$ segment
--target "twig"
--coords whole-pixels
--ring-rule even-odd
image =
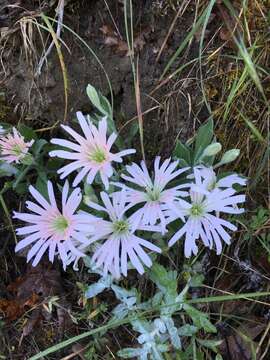
[[[266,329],[265,329],[264,333],[261,338],[259,342],[258,346],[256,350],[256,355],[258,356],[259,353],[262,345],[265,339],[269,332],[270,328],[270,322],[269,322]]]
[[[59,0],[58,6],[57,7],[56,12],[58,16],[57,25],[56,35],[59,40],[61,33],[61,32],[63,25],[63,18],[64,14],[65,0]],[[41,73],[41,71],[45,61],[46,61],[55,43],[56,42],[52,41],[44,55],[40,60],[37,68],[36,75],[40,75]]]

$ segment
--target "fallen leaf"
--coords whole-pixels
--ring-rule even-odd
[[[254,357],[254,353],[256,350],[257,344],[254,340],[265,330],[266,324],[264,319],[256,318],[256,323],[245,323],[236,329],[234,331],[232,335],[225,337],[225,341],[223,341],[219,348],[224,360],[252,360]],[[258,358],[260,357],[260,354],[257,354]]]
[[[5,318],[9,321],[12,321],[16,319],[21,316],[24,310],[19,302],[15,300],[12,300],[0,299],[0,313],[2,313],[4,318]]]
[[[38,302],[39,297],[36,293],[32,293],[30,297],[22,300],[17,298],[9,300],[5,299],[0,299],[0,313],[1,311],[4,315],[4,319],[5,317],[8,321],[12,321],[15,320],[21,316],[28,310],[34,307]]]
[[[68,312],[69,308],[69,304],[66,302],[63,288],[61,284],[61,276],[59,271],[54,268],[48,262],[44,261],[39,263],[35,268],[29,265],[24,276],[18,278],[6,288],[12,294],[14,298],[10,300],[4,299],[0,299],[0,311],[4,314],[4,318],[8,321],[13,321],[24,315],[26,312],[29,313],[29,317],[23,328],[23,336],[29,335],[37,325],[45,319],[47,320],[51,319],[53,315],[48,310],[48,306],[46,306],[51,297],[56,297],[60,306],[56,308],[56,315],[58,319],[59,327],[59,333],[62,334],[67,326],[71,323],[71,320]]]
[[[123,40],[122,39],[118,33],[109,25],[104,24],[100,29],[104,36],[104,44],[111,47],[114,51],[116,53],[128,56],[130,55],[130,53],[127,42]],[[146,43],[146,37],[149,33],[151,31],[150,27],[146,27],[140,30],[140,32],[136,33],[135,32],[133,44],[134,50],[136,52],[138,52],[142,50]]]

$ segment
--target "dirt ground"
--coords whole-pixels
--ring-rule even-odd
[[[158,53],[176,13],[166,2],[146,0],[134,2],[134,38],[137,45],[135,49],[139,58],[138,69],[139,67],[142,111],[146,112],[152,108],[156,108],[144,116],[145,147],[150,157],[157,153],[165,156],[170,152],[177,136],[186,137],[192,127],[194,116],[200,114],[200,121],[207,117],[206,109],[200,107],[201,94],[196,79],[196,73],[184,73],[176,80],[182,82],[181,86],[174,81],[158,90],[154,91],[166,64],[184,38],[192,23],[195,9],[191,2],[186,11],[184,17],[178,17],[174,29],[157,61]],[[21,6],[27,10],[12,8],[3,17],[1,28],[12,29],[13,33],[9,38],[2,53],[2,61],[1,84],[5,94],[8,111],[4,114],[13,121],[24,120],[36,128],[49,127],[57,121],[63,120],[64,96],[62,71],[56,51],[52,51],[42,69],[41,74],[37,75],[38,63],[42,55],[43,46],[36,26],[26,21],[17,22],[24,15],[39,13],[39,9],[34,1],[23,1]],[[106,6],[105,1],[68,1],[65,10],[65,25],[71,28],[86,41],[88,45],[101,61],[111,81],[114,99],[116,121],[120,127],[136,116],[136,108],[133,77],[125,39],[124,10],[121,1],[108,1]],[[110,93],[107,81],[103,71],[88,49],[67,29],[62,30],[62,39],[65,44],[62,48],[64,60],[67,69],[68,87],[68,110],[67,119],[71,119],[78,110],[85,112],[92,111],[85,90],[88,83],[92,84],[110,99]],[[198,45],[195,41],[185,53],[183,59],[176,62],[173,68],[196,57]],[[46,33],[42,32],[43,42],[46,43]],[[54,11],[47,10],[48,15],[54,16]],[[42,10],[46,11],[46,0]]]

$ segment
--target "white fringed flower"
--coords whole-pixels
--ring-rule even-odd
[[[225,228],[233,231],[237,230],[236,226],[218,216],[223,213],[232,214],[241,214],[245,209],[239,209],[237,204],[245,201],[245,195],[235,195],[236,191],[230,187],[224,189],[216,188],[211,191],[207,190],[201,174],[195,169],[194,173],[195,183],[190,190],[190,202],[182,200],[175,204],[185,217],[186,221],[182,227],[176,232],[169,242],[169,246],[173,245],[185,234],[185,241],[184,252],[186,257],[190,257],[192,253],[196,255],[198,251],[196,240],[201,239],[205,245],[211,249],[215,246],[217,254],[220,254],[222,250],[222,239],[226,244],[230,244],[231,237]],[[178,218],[177,214],[170,213],[170,222]],[[232,181],[228,180],[227,184]]]
[[[143,204],[143,206],[135,212],[136,216],[139,218],[143,225],[155,225],[160,220],[161,229],[163,234],[166,232],[166,226],[167,222],[163,212],[163,206],[174,211],[178,212],[178,210],[174,203],[180,198],[188,195],[188,192],[180,190],[190,186],[190,184],[182,184],[170,188],[166,188],[170,182],[188,169],[189,168],[184,168],[176,170],[179,161],[170,162],[170,159],[166,159],[160,166],[160,157],[156,157],[154,164],[154,179],[151,178],[144,161],[141,162],[141,167],[134,163],[131,165],[127,165],[126,168],[128,175],[120,175],[123,179],[131,183],[137,187],[137,189],[133,188],[121,183],[115,183],[115,185],[126,190],[127,201],[129,204],[127,208],[131,208],[138,204]],[[181,217],[181,212],[177,214]]]
[[[13,134],[9,133],[6,137],[0,136],[0,142],[1,156],[0,158],[8,163],[13,163],[11,162],[19,163],[26,157],[29,151],[29,148],[33,145],[34,141],[34,140],[29,141],[31,142],[25,142],[24,139],[16,129],[17,128],[13,128]]]
[[[207,191],[211,191],[215,189],[220,189],[231,188],[235,183],[242,186],[246,185],[247,179],[244,178],[234,173],[235,174],[228,175],[218,180],[215,172],[212,167],[208,167],[201,165],[194,168],[194,174],[189,178],[195,178],[195,184],[190,186],[194,190],[202,191],[203,187]]]
[[[62,125],[63,129],[72,136],[77,143],[62,139],[52,139],[50,143],[65,147],[71,151],[57,150],[52,151],[48,154],[51,156],[55,156],[74,161],[58,170],[61,179],[65,178],[71,173],[79,169],[79,171],[74,180],[73,186],[77,186],[83,179],[86,176],[87,183],[91,184],[98,173],[99,173],[102,181],[107,190],[109,187],[109,178],[112,176],[113,172],[112,162],[122,163],[122,157],[137,152],[133,149],[129,149],[121,151],[117,153],[112,153],[111,148],[117,137],[116,133],[112,133],[107,140],[107,121],[104,117],[98,124],[98,128],[90,122],[87,121],[81,112],[77,112],[77,117],[84,135],[83,136],[74,131],[70,126]]]
[[[71,253],[77,257],[85,256],[83,252],[79,250],[79,245],[88,245],[89,241],[86,235],[95,229],[91,224],[92,219],[91,215],[85,214],[76,214],[75,212],[81,202],[82,198],[81,192],[79,188],[75,188],[68,198],[69,189],[68,182],[65,183],[62,193],[62,210],[60,211],[57,205],[52,184],[49,180],[47,186],[48,190],[49,202],[32,186],[29,187],[30,194],[37,200],[38,204],[28,201],[26,203],[27,208],[33,213],[20,213],[14,212],[14,217],[31,224],[20,228],[15,231],[19,235],[26,235],[26,237],[18,243],[15,250],[16,252],[34,243],[27,255],[27,263],[34,257],[33,266],[36,266],[46,251],[49,250],[49,259],[52,263],[56,254],[59,255],[63,263],[64,269],[68,258],[69,258]]]
[[[122,274],[127,277],[128,258],[134,267],[141,274],[145,272],[142,263],[148,267],[152,266],[152,262],[149,256],[143,248],[144,247],[155,252],[160,253],[161,249],[148,241],[135,235],[135,230],[156,231],[160,231],[160,227],[156,226],[144,226],[139,224],[141,218],[135,214],[129,217],[125,217],[125,211],[127,200],[125,191],[122,191],[112,194],[112,201],[104,191],[100,194],[105,207],[92,202],[87,203],[91,208],[103,212],[107,215],[108,221],[103,218],[97,217],[95,223],[95,233],[90,239],[91,243],[98,241],[102,242],[102,245],[98,247],[93,256],[93,259],[96,263],[97,267],[103,267],[104,273],[111,272],[117,279]]]

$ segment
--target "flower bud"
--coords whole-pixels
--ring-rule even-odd
[[[216,142],[217,143],[213,143],[207,146],[204,150],[202,156],[202,158],[206,157],[210,157],[215,155],[221,151],[222,147],[220,143]]]
[[[238,149],[232,149],[224,153],[224,155],[223,155],[221,160],[220,163],[225,164],[229,163],[235,160],[236,160],[236,159],[239,155],[240,154],[240,150]]]

